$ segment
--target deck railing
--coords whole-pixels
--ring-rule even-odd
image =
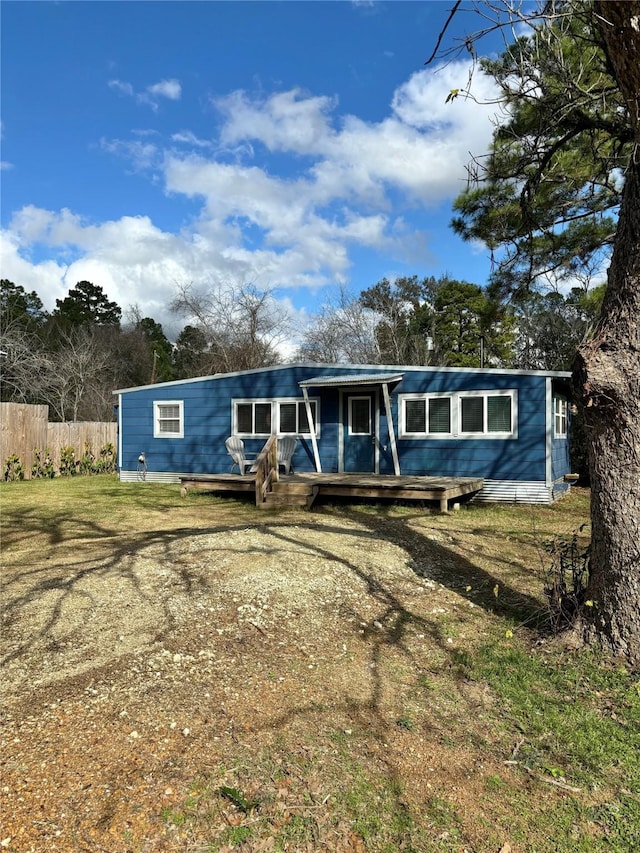
[[[255,463],[255,495],[256,507],[265,502],[266,496],[272,489],[274,483],[278,481],[279,476],[278,472],[277,451],[277,437],[273,434],[266,442]]]

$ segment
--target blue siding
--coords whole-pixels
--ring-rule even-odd
[[[364,374],[405,375],[402,381],[391,390],[392,413],[402,473],[448,476],[476,476],[494,480],[546,481],[546,430],[551,415],[546,410],[546,374],[532,373],[402,368],[397,366],[348,366],[293,365],[283,367],[128,389],[121,392],[121,470],[135,471],[138,455],[145,452],[149,472],[187,474],[228,472],[232,463],[223,444],[232,431],[232,399],[257,398],[302,397],[299,382],[313,377]],[[402,439],[398,437],[398,394],[446,392],[517,390],[517,439]],[[320,399],[321,434],[318,443],[323,472],[337,472],[339,467],[340,421],[340,390],[336,387],[310,388],[309,395]],[[154,401],[181,400],[184,406],[184,438],[153,438]],[[383,474],[393,474],[393,467],[387,417],[381,414],[379,471]],[[552,444],[552,471],[555,480],[569,471],[568,440],[553,439]],[[311,440],[307,437],[299,439],[294,461],[295,471],[315,471]],[[264,444],[264,438],[244,440],[248,452],[258,452]]]
[[[569,442],[567,438],[554,438],[552,441],[551,453],[552,471],[552,478],[554,481],[559,479],[571,471],[570,460],[570,453]]]
[[[421,392],[448,392],[514,390],[518,391],[517,408],[517,439],[480,438],[476,439],[399,439],[398,443],[402,472],[409,474],[428,474],[446,476],[479,476],[489,479],[505,480],[544,481],[546,474],[546,388],[544,376],[515,374],[510,375],[471,372],[467,373],[444,373],[432,375],[407,374],[397,389],[397,394]],[[396,397],[394,408],[394,423],[398,423],[398,402]]]

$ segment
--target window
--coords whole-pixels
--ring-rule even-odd
[[[247,402],[245,403],[238,403],[236,407],[236,427],[234,431],[238,434],[255,435],[271,435],[271,403],[266,402]]]
[[[184,432],[183,401],[156,401],[154,404],[154,438],[183,438]]]
[[[447,434],[451,433],[451,400],[448,398],[432,398],[428,400],[429,406],[429,433],[442,433]]]
[[[493,435],[510,436],[513,432],[513,422],[512,418],[513,404],[512,392],[493,394],[482,392],[477,394],[460,396],[460,434],[479,435]]]
[[[554,397],[554,437],[559,438],[566,438],[567,434],[567,415],[568,405],[566,399],[559,397]]]
[[[404,432],[411,433],[421,434],[426,433],[426,399],[411,399],[405,401],[404,416]]]
[[[309,435],[311,430],[309,424],[306,407],[304,401],[291,402],[279,401],[275,401],[278,408],[278,434],[294,434]],[[317,404],[315,400],[309,400],[312,418],[317,430],[318,429],[316,412],[317,408]]]
[[[452,431],[451,406],[451,396],[445,396],[429,397],[423,396],[401,398],[402,421],[400,425],[400,436],[422,436],[435,434],[450,435]]]
[[[274,433],[281,435],[310,435],[310,429],[304,400],[287,398],[279,400],[237,400],[233,402],[233,434],[243,436],[268,436]],[[309,400],[311,412],[317,434],[319,430],[317,418],[318,400]]]
[[[432,439],[441,438],[472,438],[476,437],[495,438],[510,438],[516,436],[516,409],[517,391],[507,391],[494,393],[480,391],[433,395],[400,395],[400,438],[428,437]]]
[[[466,433],[484,433],[484,410],[483,399],[480,397],[460,398],[461,426],[461,432]]]
[[[371,428],[371,397],[349,397],[349,434],[354,435],[370,435],[372,431]]]

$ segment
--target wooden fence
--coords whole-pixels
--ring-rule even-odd
[[[0,463],[4,469],[7,458],[14,455],[19,457],[24,468],[25,478],[30,478],[32,466],[34,462],[34,449],[40,450],[42,455],[48,447],[55,470],[59,469],[61,448],[69,446],[74,448],[76,460],[84,453],[85,445],[89,445],[93,453],[97,456],[105,445],[111,443],[115,448],[117,441],[117,426],[115,422],[68,422],[64,423],[48,422],[48,406],[1,402],[0,407]]]

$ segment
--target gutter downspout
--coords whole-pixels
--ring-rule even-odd
[[[395,476],[400,476],[400,469],[398,453],[395,433],[395,429],[393,421],[388,383],[382,383],[383,394],[387,416],[387,420],[394,467],[394,472]]]
[[[315,464],[317,473],[322,473],[322,471],[318,448],[315,426],[310,405],[307,388],[303,385],[302,389],[308,423],[310,428],[310,433],[312,444]]]

